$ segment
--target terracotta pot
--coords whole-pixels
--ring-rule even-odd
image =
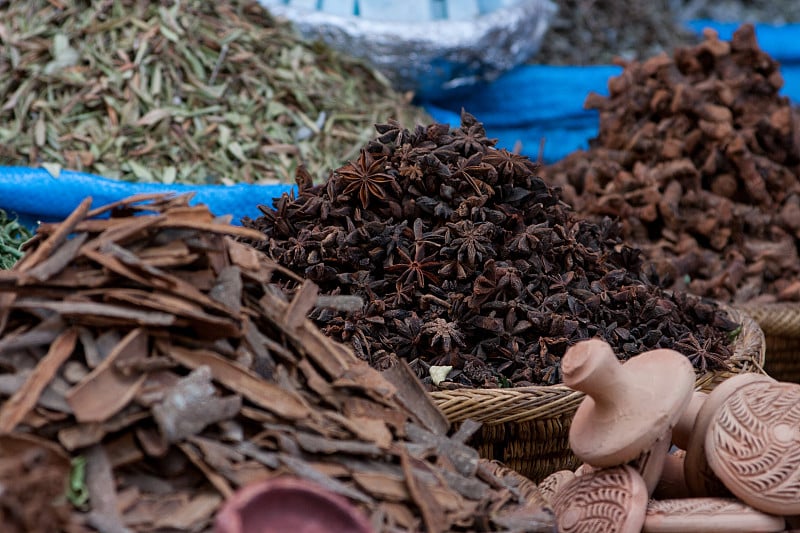
[[[316,484],[300,479],[288,477],[281,477],[249,485],[239,490],[225,504],[217,515],[215,522],[215,533],[375,533],[364,514],[342,497],[331,492]]]

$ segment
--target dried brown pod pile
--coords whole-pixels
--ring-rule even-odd
[[[725,301],[748,302],[762,294],[761,300],[800,300],[800,262],[796,244],[800,231],[800,117],[779,91],[783,83],[778,64],[759,49],[752,25],[743,25],[727,43],[708,30],[704,42],[694,47],[677,49],[673,58],[662,54],[643,62],[627,63],[621,76],[609,80],[609,98],[590,94],[585,106],[600,110],[600,132],[588,151],[578,151],[544,171],[549,181],[564,188],[564,197],[581,215],[596,219],[608,215],[622,218],[624,238],[642,248],[662,276],[674,288]]]
[[[22,484],[4,484],[0,510],[6,518],[10,501],[40,507],[14,510],[30,531],[37,530],[36,514],[53,517],[48,531],[205,531],[224,498],[249,482],[286,474],[310,480],[360,506],[377,531],[481,531],[507,529],[510,524],[525,524],[524,532],[552,528],[551,515],[517,477],[479,460],[476,451],[463,444],[478,424],[466,424],[452,438],[446,437],[447,422],[432,405],[411,373],[401,366],[383,375],[323,334],[305,317],[315,305],[341,305],[336,299],[319,299],[313,283],[305,283],[290,302],[269,281],[282,268],[232,236],[259,239],[260,233],[215,220],[204,206],[189,207],[187,197],[154,196],[134,198],[90,211],[88,199],[63,223],[41,225],[24,258],[12,270],[0,272],[0,433],[29,437],[31,444],[14,471],[9,464],[11,437],[0,438],[0,479],[36,467],[37,477],[25,478],[31,489],[37,479],[49,479],[50,489],[64,487],[66,457],[47,451],[54,446],[73,459],[68,498],[79,508],[66,517],[61,509],[45,515],[48,501],[15,492]],[[50,475],[59,464],[62,476]],[[92,218],[110,212],[110,219]]]
[[[409,361],[420,377],[430,382],[429,366],[453,366],[449,386],[492,387],[560,383],[560,358],[568,346],[579,340],[601,335],[625,358],[655,347],[675,348],[688,354],[699,370],[720,368],[729,353],[729,332],[737,327],[709,301],[664,293],[640,268],[640,252],[620,243],[618,228],[607,219],[597,224],[575,220],[571,211],[536,173],[536,166],[526,157],[494,148],[481,123],[465,112],[459,129],[437,124],[408,131],[394,121],[376,126],[380,136],[365,147],[359,159],[335,170],[325,184],[312,187],[310,177],[300,174],[300,194],[274,199],[274,209],[262,206],[263,216],[243,223],[264,233],[268,239],[255,245],[282,265],[318,283],[323,293],[362,296],[366,305],[351,314],[321,308],[311,314],[329,336],[352,343],[357,354],[379,368],[390,367],[397,356]]]

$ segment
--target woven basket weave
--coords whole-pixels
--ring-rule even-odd
[[[563,469],[574,469],[580,464],[569,448],[568,437],[572,418],[584,395],[563,385],[498,389],[462,389],[431,392],[432,398],[451,423],[456,424],[469,418],[484,423],[472,442],[483,458],[499,460],[511,468],[537,482],[554,472]],[[697,376],[696,390],[710,391],[719,383],[736,374],[748,372],[763,372],[764,352],[765,348],[764,335],[755,321],[748,315],[738,310],[724,307],[731,319],[743,326],[733,345],[733,353],[727,370],[709,372]]]
[[[764,367],[767,374],[781,381],[800,383],[800,303],[779,303],[741,306],[760,326],[765,336],[766,356]]]

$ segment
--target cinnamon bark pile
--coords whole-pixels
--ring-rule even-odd
[[[263,238],[260,232],[230,225],[214,218],[204,206],[190,207],[187,198],[150,195],[91,210],[88,199],[63,223],[42,225],[23,259],[11,270],[0,273],[0,435],[2,457],[19,457],[14,464],[0,461],[0,479],[24,478],[27,484],[6,482],[0,500],[4,526],[11,531],[36,531],[45,515],[53,531],[194,531],[207,530],[222,501],[242,485],[285,474],[307,479],[349,499],[367,514],[376,531],[421,530],[434,532],[499,530],[521,522],[527,531],[552,528],[551,516],[534,491],[523,490],[517,478],[479,460],[477,452],[463,443],[478,426],[467,423],[450,439],[447,424],[404,365],[382,374],[318,331],[306,317],[312,307],[347,305],[348,299],[318,298],[315,285],[305,282],[289,302],[269,281],[275,271],[292,274],[232,237]],[[58,498],[32,499],[21,496],[37,486],[54,488]],[[14,440],[25,437],[26,456]],[[40,509],[18,509],[26,500]]]

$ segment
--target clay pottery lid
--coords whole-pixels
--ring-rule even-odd
[[[538,488],[541,495],[546,502],[551,505],[556,495],[565,485],[573,480],[576,475],[573,471],[567,470],[560,470],[548,476],[538,484]]]
[[[599,470],[576,477],[559,490],[553,502],[553,506],[556,517],[557,530],[561,533],[592,531],[600,532],[611,531],[619,533],[640,533],[644,521],[648,498],[646,487],[642,478],[632,467],[625,465]]]
[[[697,412],[696,417],[692,425],[686,415],[692,411],[688,408],[677,426],[691,425],[692,429],[686,447],[686,455],[684,463],[684,473],[686,483],[691,495],[696,497],[713,496],[729,496],[730,493],[713,472],[709,466],[706,459],[705,440],[709,425],[715,413],[723,404],[727,398],[737,390],[749,384],[758,382],[777,383],[774,379],[764,375],[752,373],[747,373],[734,376],[722,382],[708,395]]]
[[[652,495],[655,499],[668,499],[685,498],[689,497],[689,491],[685,481],[684,470],[684,460],[686,453],[684,450],[677,450],[666,456],[663,467],[661,476]]]
[[[237,491],[224,505],[216,517],[214,533],[375,533],[364,515],[344,498],[329,491],[316,484],[300,479],[288,477],[281,477],[253,484]]]
[[[572,450],[579,459],[595,466],[612,466],[629,462],[651,447],[663,434],[671,429],[690,399],[695,379],[694,369],[687,358],[674,350],[659,349],[646,352],[632,358],[623,364],[617,359],[610,345],[599,338],[578,342],[568,349],[562,360],[564,384],[587,395],[577,409],[571,425],[569,439]]]
[[[657,501],[653,500],[648,505],[642,533],[726,533],[779,532],[785,529],[785,520],[781,517],[763,513],[748,506],[734,499],[720,498],[689,498]]]
[[[749,505],[764,512],[783,515],[800,515],[800,384],[763,381],[748,384],[733,392],[714,414],[705,437],[705,450],[708,463],[715,474],[733,494]]]
[[[688,404],[678,419],[675,426],[672,431],[672,442],[679,448],[686,450],[690,440],[693,427],[699,412],[708,397],[707,393],[700,391],[695,391],[692,395]]]
[[[629,464],[639,472],[646,484],[648,495],[652,495],[661,477],[667,455],[671,446],[670,436],[672,432],[666,431],[650,448]]]

